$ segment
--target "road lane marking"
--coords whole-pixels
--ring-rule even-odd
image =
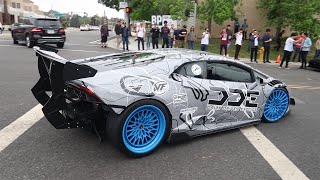
[[[319,85],[317,88],[317,86],[313,86],[301,85],[289,85],[287,86],[291,89],[303,89],[312,90],[316,90],[320,89]]]
[[[20,117],[16,120],[1,130],[0,131],[0,152],[6,148],[8,146],[26,131],[42,118],[44,117],[42,110],[42,106],[43,105],[39,104],[33,108]]]
[[[309,178],[284,155],[275,145],[256,128],[253,126],[249,126],[251,127],[241,128],[240,130],[249,141],[263,157],[283,180],[308,180]]]

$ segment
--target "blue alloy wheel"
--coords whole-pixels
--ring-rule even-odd
[[[289,106],[289,97],[288,92],[282,89],[277,89],[273,91],[266,102],[264,110],[264,117],[267,122],[275,122],[281,119],[285,114],[286,113]]]
[[[156,148],[161,142],[165,134],[166,126],[166,120],[164,115],[162,111],[157,107],[153,105],[143,105],[131,112],[127,118],[124,124],[122,132],[122,139],[127,149],[132,152],[138,154],[144,154],[149,152]]]

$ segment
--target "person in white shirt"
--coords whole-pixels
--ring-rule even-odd
[[[210,35],[209,30],[208,32],[208,28],[205,28],[205,30],[202,34],[201,39],[201,51],[207,51],[209,43]]]
[[[137,32],[138,47],[138,50],[140,50],[140,43],[141,41],[143,51],[144,49],[144,38],[146,30],[145,29],[142,25],[138,25],[136,32]]]
[[[242,45],[243,37],[243,29],[241,28],[238,30],[240,31],[235,34],[236,39],[235,48],[236,46],[235,54],[235,58],[233,59],[237,60],[241,60],[239,58],[239,53]]]
[[[288,65],[291,57],[292,52],[294,51],[294,47],[293,47],[298,41],[293,40],[297,37],[297,33],[292,33],[290,37],[288,37],[285,43],[284,50],[284,54],[281,62],[279,68],[282,68],[282,66],[285,60],[286,62],[285,68],[288,69],[289,69]]]

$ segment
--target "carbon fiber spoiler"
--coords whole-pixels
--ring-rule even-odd
[[[61,113],[65,110],[67,105],[64,95],[65,82],[68,81],[95,76],[97,70],[87,65],[73,63],[63,58],[57,54],[58,50],[41,46],[43,47],[34,47],[34,49],[38,58],[38,67],[40,78],[33,88],[31,90],[34,96],[39,103],[43,105],[42,109],[45,116],[52,125],[57,129],[74,128],[78,125],[76,122],[70,118],[66,117]],[[52,92],[51,98],[46,92]]]

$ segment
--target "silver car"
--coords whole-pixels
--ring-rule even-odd
[[[43,112],[48,121],[57,129],[74,128],[87,128],[93,130],[101,140],[107,137],[123,152],[133,157],[145,156],[151,153],[164,141],[170,142],[178,140],[241,127],[262,122],[278,122],[289,110],[289,104],[294,105],[294,99],[290,98],[289,92],[286,84],[267,75],[247,65],[218,55],[197,51],[181,49],[167,49],[113,54],[69,61],[57,55],[57,50],[34,48],[38,58],[40,78],[32,90],[35,97],[43,106]]]

